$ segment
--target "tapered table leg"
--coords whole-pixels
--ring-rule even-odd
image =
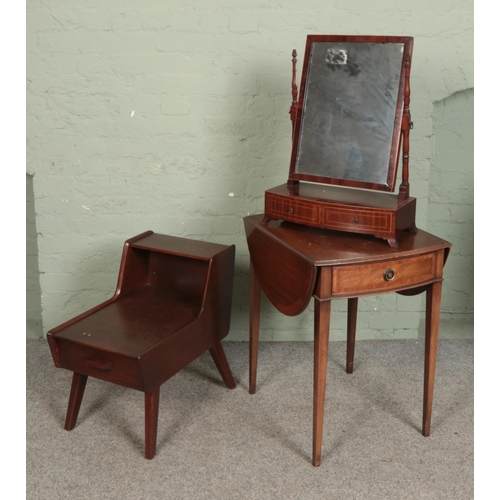
[[[313,411],[313,458],[312,462],[315,467],[320,466],[321,456],[324,413],[327,371],[328,349],[331,304],[330,301],[320,301],[315,298],[314,319],[314,388]]]
[[[249,384],[249,390],[250,394],[255,394],[256,389],[257,366],[260,317],[261,293],[261,287],[252,264],[250,262],[250,317],[249,321],[250,337],[250,343]]]
[[[224,382],[228,388],[232,389],[236,387],[236,383],[235,382],[230,368],[221,342],[219,340],[209,351]]]
[[[346,366],[346,371],[349,375],[353,373],[353,368],[355,345],[356,326],[358,305],[358,298],[349,298],[348,301],[348,308],[347,331],[347,343]]]
[[[158,419],[160,388],[159,387],[145,394],[145,459],[151,459],[155,456],[156,450]]]
[[[72,382],[64,429],[69,431],[73,429],[76,423],[88,377],[89,376],[73,372]]]
[[[441,298],[442,282],[436,282],[429,287],[426,292],[426,320],[425,343],[425,358],[424,381],[423,415],[422,432],[423,436],[429,436],[430,432],[434,385],[436,364],[439,322]]]

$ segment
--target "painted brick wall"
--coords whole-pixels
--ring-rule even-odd
[[[26,338],[39,338],[43,335],[42,323],[41,292],[39,278],[37,240],[36,222],[34,204],[33,181],[32,176],[26,175]]]
[[[264,190],[286,181],[291,146],[289,121],[291,49],[303,53],[307,33],[388,34],[415,36],[412,83],[411,187],[413,196],[418,197],[418,226],[427,228],[436,102],[473,86],[473,3],[448,0],[415,2],[409,5],[391,0],[325,1],[207,1],[113,0],[27,0],[27,173],[33,174],[44,332],[110,296],[114,291],[123,240],[144,230],[237,245],[233,323],[229,339],[246,339],[248,334],[248,255],[241,217],[262,212]],[[391,295],[360,300],[359,338],[417,337],[422,323],[422,299]],[[311,308],[297,318],[285,318],[263,303],[262,339],[310,340],[313,325]],[[346,304],[342,300],[332,306],[332,338],[344,338]],[[445,284],[445,300],[449,314],[463,307],[446,298],[450,292]],[[467,126],[457,134],[471,132]]]
[[[434,152],[432,157],[430,177],[428,229],[453,243],[451,258],[445,268],[446,293],[443,295],[441,320],[451,335],[459,336],[465,331],[472,331],[473,325],[474,301],[474,153],[474,92],[472,88],[464,91],[457,92],[446,98],[435,103],[434,110]]]

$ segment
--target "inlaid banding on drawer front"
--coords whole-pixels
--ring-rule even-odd
[[[358,292],[362,293],[387,290],[404,286],[418,285],[418,284],[430,281],[436,277],[436,257],[435,253],[431,253],[415,257],[393,261],[373,264],[349,266],[333,268],[332,273],[332,293],[354,293]]]
[[[391,223],[392,219],[391,214],[362,210],[357,211],[350,209],[346,210],[339,207],[334,208],[324,208],[324,222],[325,226],[334,226],[339,229],[356,227],[360,229],[364,229],[374,231],[388,231],[392,230]]]
[[[299,222],[314,224],[318,225],[320,222],[320,208],[318,205],[306,202],[302,202],[297,200],[280,197],[276,197],[266,194],[266,214],[272,217],[285,218],[285,220]]]

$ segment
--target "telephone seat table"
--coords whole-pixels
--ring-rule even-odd
[[[220,341],[229,333],[232,295],[235,247],[158,234],[148,231],[125,241],[116,291],[112,298],[48,332],[47,336],[55,366],[74,371],[65,424],[65,430],[75,427],[88,376],[145,392],[145,458],[153,459],[156,448],[160,385],[205,352],[209,351],[226,386],[234,389],[235,383]]]
[[[412,296],[426,291],[426,312],[423,417],[422,435],[429,436],[430,429],[443,275],[443,268],[451,247],[450,243],[421,230],[403,233],[398,248],[391,248],[384,240],[366,235],[357,235],[310,227],[283,221],[269,222],[265,215],[254,215],[243,218],[250,257],[250,343],[249,392],[254,395],[256,388],[261,289],[276,309],[286,315],[294,316],[304,312],[312,296],[314,300],[314,384],[313,407],[313,466],[320,466],[326,382],[331,299],[348,299],[346,372],[352,374],[353,368],[358,297],[393,292]]]

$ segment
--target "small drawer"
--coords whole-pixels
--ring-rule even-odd
[[[140,374],[138,359],[104,351],[90,347],[84,346],[68,340],[57,339],[57,348],[61,367],[72,371],[140,390],[142,386],[142,378]]]
[[[375,212],[367,210],[359,210],[348,208],[345,209],[341,207],[329,208],[325,207],[324,212],[324,227],[333,229],[346,230],[358,232],[386,232],[392,230],[391,224],[393,218],[391,213],[382,213],[379,211]]]
[[[310,224],[313,225],[319,225],[320,221],[319,205],[313,203],[295,200],[296,199],[285,197],[274,197],[276,196],[266,194],[265,205],[265,211],[267,216],[278,218],[293,222]]]
[[[361,292],[360,294],[379,292],[387,290],[407,289],[433,280],[436,276],[436,253],[432,253],[419,256],[393,261],[362,265],[357,265],[333,268],[332,273],[332,294]]]

